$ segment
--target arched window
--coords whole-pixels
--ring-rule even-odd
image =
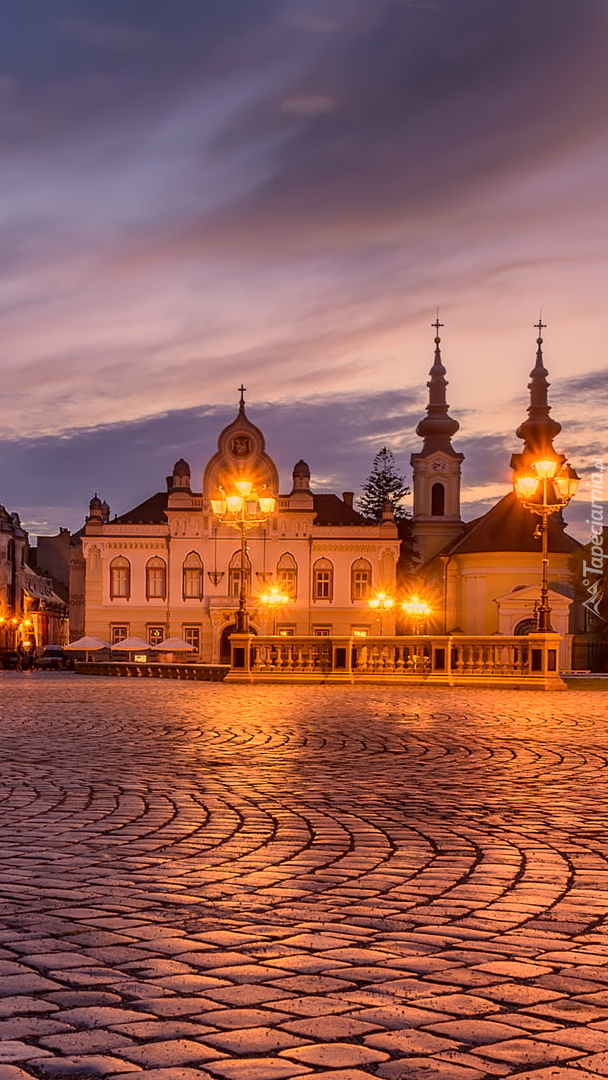
[[[240,596],[241,586],[241,552],[239,548],[233,555],[229,564],[229,595],[235,597]],[[245,555],[244,568],[244,579],[245,595],[250,595],[251,569],[251,564],[247,555]]]
[[[118,598],[124,598],[128,599],[130,597],[131,569],[129,560],[122,556],[113,559],[110,565],[110,595],[111,599]]]
[[[315,562],[313,568],[313,599],[317,600],[326,599],[333,600],[334,576],[334,570],[333,565],[330,560],[323,558]]]
[[[284,553],[280,558],[277,565],[276,577],[278,586],[281,592],[293,599],[297,598],[297,563],[293,555],[289,553]]]
[[[146,597],[149,599],[165,599],[166,595],[166,565],[163,559],[157,556],[150,559],[146,565]]]
[[[537,627],[537,619],[529,617],[519,621],[513,630],[513,634],[519,636],[524,636],[531,633],[534,633]]]
[[[203,564],[201,558],[196,552],[192,551],[188,555],[184,561],[182,569],[182,590],[184,599],[201,599],[203,595]]]
[[[371,564],[366,559],[360,558],[353,562],[351,569],[351,601],[362,600],[368,599],[371,594],[372,574]]]
[[[437,482],[432,485],[431,494],[431,514],[434,516],[444,516],[445,512],[445,489],[443,484]]]

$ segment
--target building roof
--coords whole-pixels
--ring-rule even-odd
[[[335,494],[313,494],[313,504],[316,515],[314,523],[318,525],[371,525],[370,520],[365,518]]]
[[[157,493],[146,500],[131,510],[113,519],[112,524],[165,524],[167,520],[165,513],[167,506],[168,494],[166,491]]]
[[[334,525],[338,526],[367,525],[372,523],[365,518],[335,494],[314,494],[313,503],[316,516],[315,525]],[[165,524],[167,520],[166,513],[168,496],[167,492],[158,492],[134,508],[113,519],[112,524]]]
[[[524,508],[514,491],[507,494],[482,516],[468,523],[459,537],[447,544],[439,554],[450,555],[486,552],[540,552],[540,540],[534,537],[535,526],[541,519]],[[581,548],[579,542],[567,534],[559,523],[549,518],[548,547],[549,552],[570,554]]]

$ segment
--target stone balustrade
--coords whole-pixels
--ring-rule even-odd
[[[564,689],[565,685],[558,672],[559,634],[549,633],[523,636],[478,635],[339,637],[233,635],[231,639],[232,655],[228,682],[277,682],[418,683],[454,686],[478,685],[551,689]]]

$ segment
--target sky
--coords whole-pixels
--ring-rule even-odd
[[[421,447],[414,428],[424,412],[438,311],[451,414],[461,423],[453,445],[463,454],[463,518],[479,515],[510,488],[509,458],[522,447],[514,432],[525,416],[540,312],[553,417],[563,425],[555,444],[582,476],[581,492],[565,513],[575,536],[588,540],[589,482],[595,459],[607,461],[607,376],[608,4],[601,0],[169,0],[22,0],[3,9],[0,43],[0,501],[35,535],[80,528],[95,491],[119,515],[160,489],[180,456],[190,461],[195,489],[222,427],[234,417],[244,382],[248,415],[263,431],[287,493],[296,460],[309,461],[314,491],[360,491],[380,447],[388,446],[409,483],[411,454]]]

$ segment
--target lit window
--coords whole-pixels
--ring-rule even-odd
[[[165,639],[165,626],[148,626],[148,641],[150,645],[156,645]]]
[[[147,562],[146,569],[146,597],[156,599],[164,599],[166,595],[166,565],[163,559],[159,557],[154,557]]]
[[[183,637],[186,642],[194,648],[195,652],[186,654],[188,659],[195,659],[195,653],[200,655],[200,641],[201,631],[199,626],[185,626],[183,629]]]
[[[110,595],[112,599],[117,598],[124,598],[128,599],[130,595],[130,587],[131,569],[129,561],[125,557],[121,556],[112,560],[110,567]]]

